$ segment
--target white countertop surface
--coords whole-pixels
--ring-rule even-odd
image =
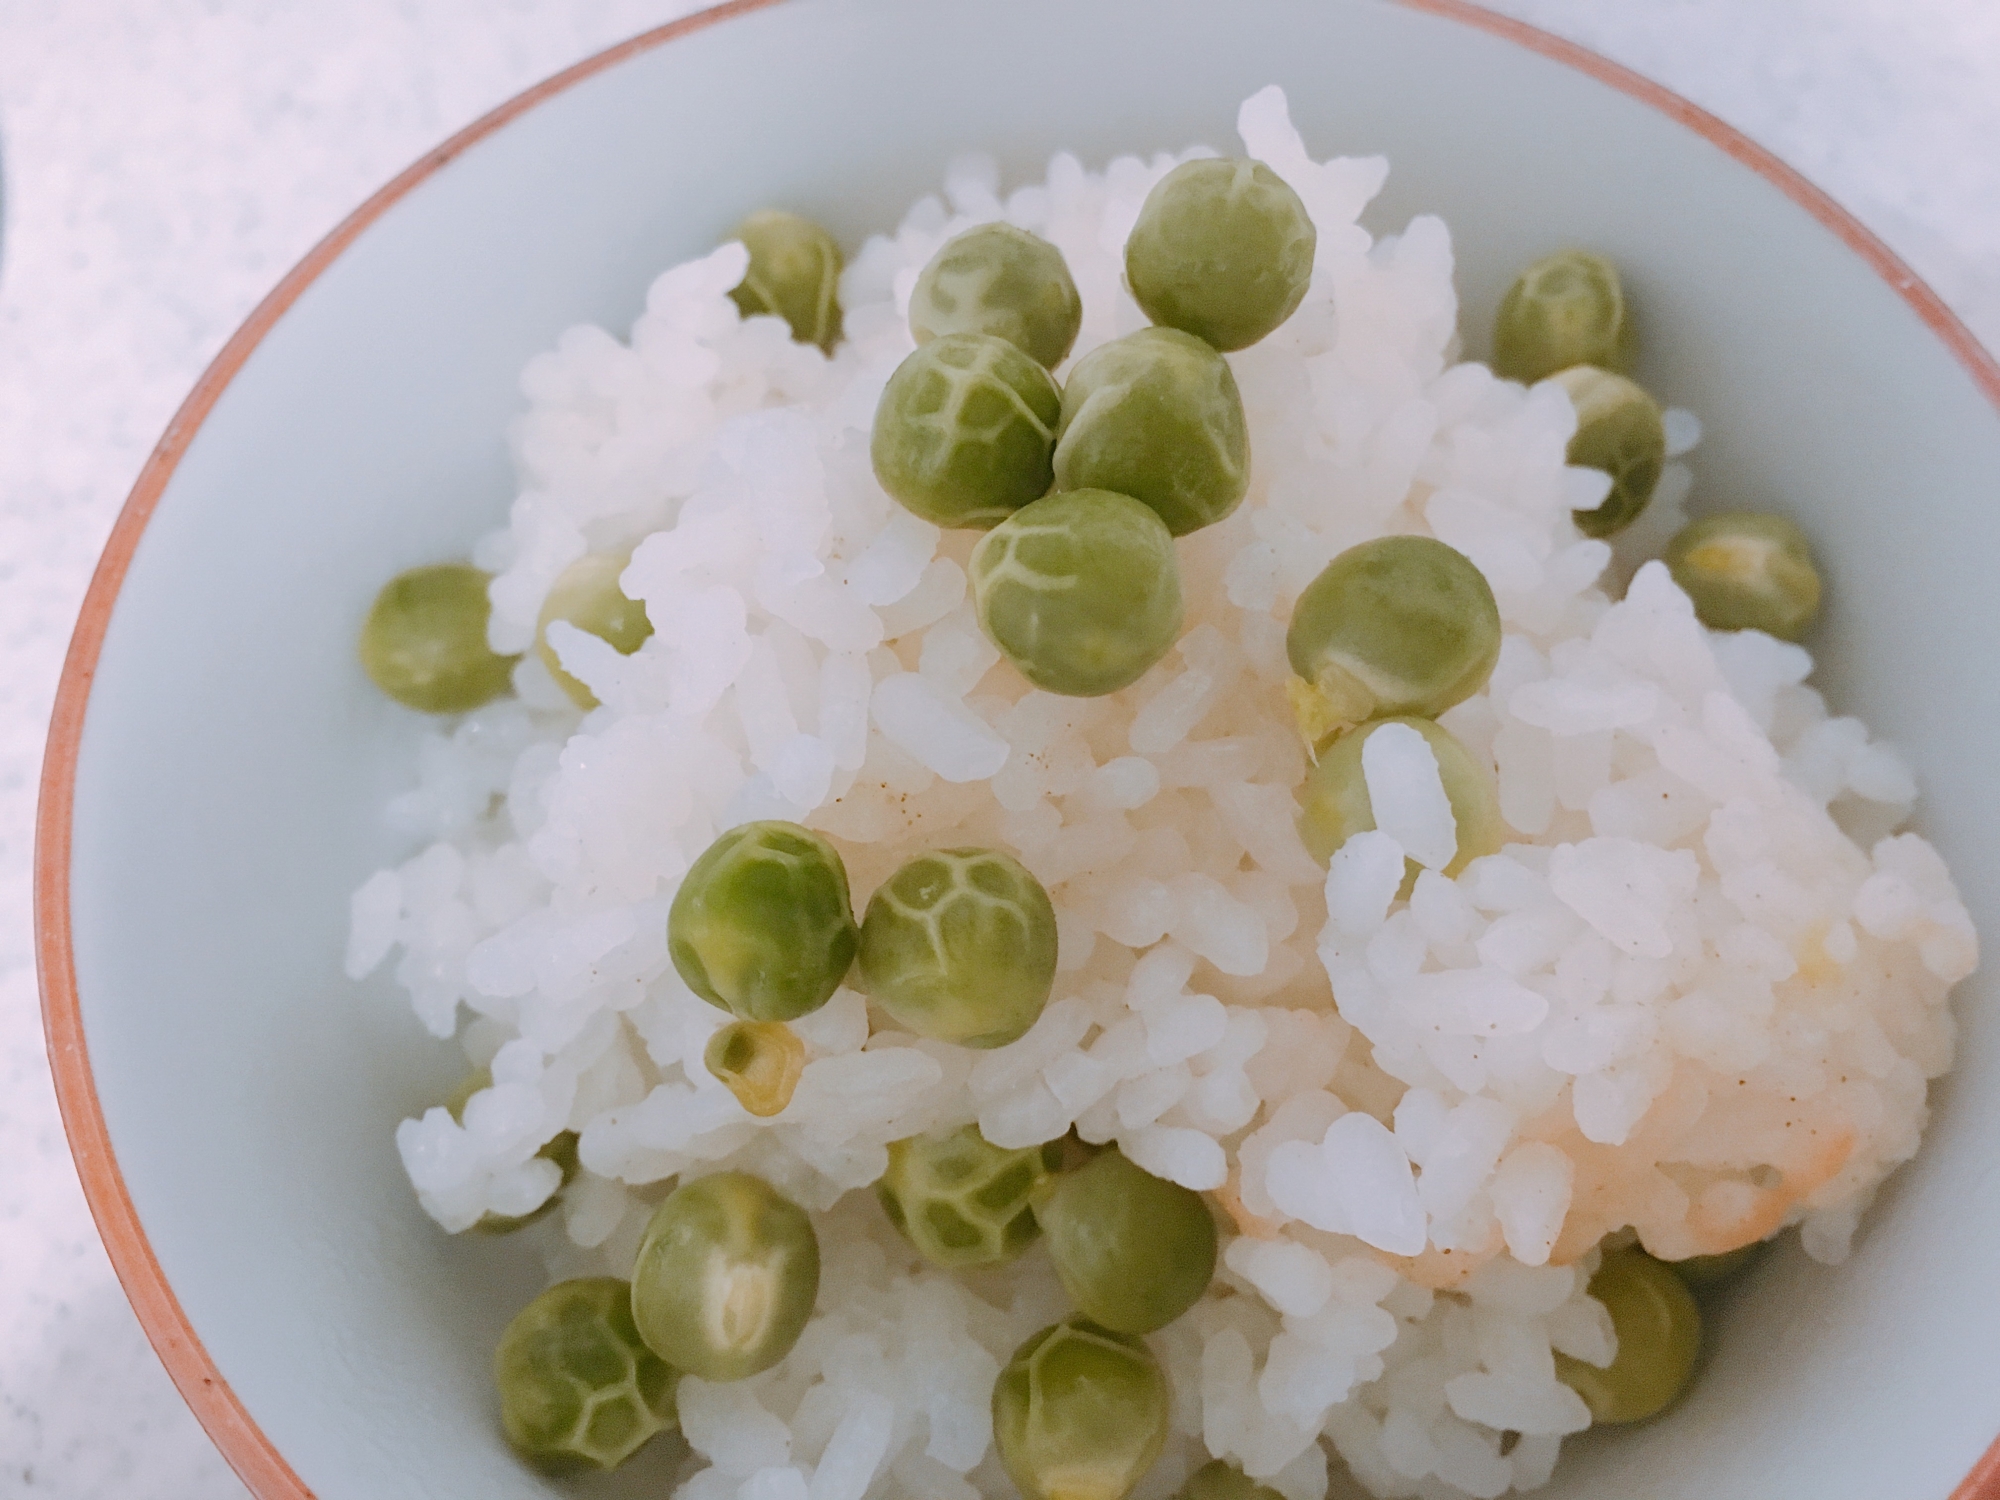
[[[35,792],[46,722],[67,639],[98,551],[146,454],[202,368],[270,286],[352,207],[423,151],[519,89],[620,38],[698,7],[676,0],[0,0],[0,814],[0,1496],[50,1500],[237,1500],[245,1494],[180,1402],[123,1299],[87,1212],[61,1130],[42,1046],[31,942],[31,859]],[[1489,0],[1491,7],[1560,33],[1661,81],[1773,149],[1885,237],[1993,348],[2000,348],[2000,7],[1991,0]]]

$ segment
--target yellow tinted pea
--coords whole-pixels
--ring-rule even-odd
[[[1142,1170],[1115,1149],[1105,1150],[1080,1167],[1053,1180],[1039,1196],[1035,1211],[1063,1286],[1083,1315],[1115,1332],[1143,1335],[1167,1325],[1198,1301],[1213,1279],[1218,1244],[1214,1219],[1200,1194]]]
[[[1572,512],[1576,526],[1587,536],[1601,538],[1616,534],[1637,519],[1653,496],[1665,463],[1665,431],[1660,407],[1643,389],[1625,377],[1589,365],[1578,365],[1556,375],[1577,410],[1577,428],[1566,453],[1568,464],[1597,469],[1611,476],[1612,486],[1605,500],[1593,510]]]
[[[1170,1389],[1160,1365],[1142,1341],[1074,1317],[1040,1331],[1017,1349],[995,1383],[991,1405],[995,1446],[1005,1470],[1025,1500],[1123,1500],[1151,1468],[1165,1444],[1170,1412]]]
[[[781,210],[761,210],[747,217],[734,234],[747,248],[751,260],[744,280],[729,293],[743,317],[769,315],[784,318],[796,342],[814,345],[829,353],[842,336],[842,310],[837,296],[843,256],[829,232],[809,219]]]
[[[1279,1491],[1250,1478],[1236,1465],[1221,1459],[1215,1459],[1199,1468],[1191,1475],[1176,1496],[1176,1500],[1284,1500]]]
[[[712,1036],[704,1052],[704,1063],[710,1073],[727,1086],[748,1113],[763,1119],[778,1115],[789,1105],[805,1065],[805,1045],[789,1027],[776,1021],[737,1021],[722,1027]]]
[[[910,328],[919,345],[949,333],[979,333],[1004,339],[1043,366],[1052,369],[1067,355],[1081,326],[1081,299],[1060,251],[1044,239],[1009,224],[996,222],[978,226],[949,240],[926,265],[913,289],[909,314]]]
[[[607,642],[621,654],[630,655],[654,633],[643,604],[624,595],[618,581],[629,560],[629,555],[590,554],[575,561],[557,578],[547,594],[538,620],[535,650],[543,665],[571,700],[586,711],[599,706],[591,689],[564,670],[547,636],[550,625],[560,620]]]
[[[1059,1160],[1059,1143],[1011,1150],[990,1145],[974,1124],[891,1142],[887,1172],[877,1185],[878,1196],[895,1227],[932,1263],[951,1268],[993,1264],[1014,1258],[1040,1234],[1029,1199]]]
[[[1557,1376],[1578,1392],[1598,1423],[1627,1423],[1645,1420],[1665,1410],[1682,1393],[1691,1379],[1701,1343],[1701,1312],[1682,1280],[1671,1267],[1635,1248],[1607,1251],[1587,1291],[1610,1311],[1618,1346],[1610,1366],[1601,1368],[1557,1352]]]
[[[497,655],[487,644],[490,575],[468,564],[451,563],[417,567],[397,575],[377,594],[364,624],[358,649],[366,673],[385,694],[408,707],[431,713],[459,713],[476,708],[509,691],[514,657]]]
[[[1767,513],[1730,513],[1702,518],[1683,528],[1670,542],[1664,556],[1672,576],[1690,598],[1702,623],[1716,630],[1757,629],[1789,642],[1801,640],[1817,618],[1822,584],[1804,533],[1786,517]]]
[[[1532,263],[1507,291],[1496,318],[1492,369],[1502,377],[1532,383],[1576,365],[1588,364],[1619,374],[1630,370],[1636,341],[1618,270],[1604,257],[1580,250],[1566,250]]]
[[[552,1212],[580,1169],[578,1132],[566,1129],[559,1132],[540,1148],[537,1155],[557,1166],[561,1176],[557,1187],[541,1205],[524,1215],[510,1216],[487,1212],[472,1227],[476,1233],[497,1235],[508,1234],[537,1222]],[[446,1099],[445,1107],[454,1121],[462,1124],[465,1109],[474,1095],[492,1086],[491,1072],[482,1066],[470,1072]]]
[[[659,1433],[677,1426],[675,1395],[678,1373],[642,1343],[631,1313],[629,1284],[604,1276],[567,1281],[546,1289],[513,1319],[502,1336],[494,1359],[504,1434],[519,1453],[534,1464],[557,1474],[614,1469]]]

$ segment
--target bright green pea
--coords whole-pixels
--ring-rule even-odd
[[[833,995],[851,966],[859,942],[844,865],[837,851],[823,837],[793,822],[769,821],[744,824],[723,833],[691,866],[671,904],[668,921],[669,955],[680,977],[703,999],[747,1021],[787,1021],[815,1011]]]
[[[1072,1301],[1085,1316],[1117,1332],[1140,1335],[1165,1326],[1199,1301],[1213,1279],[1218,1244],[1214,1220],[1201,1194],[1148,1173],[1111,1148],[1055,1180],[1035,1207],[1053,1262]]]
[[[743,317],[773,315],[785,319],[796,342],[814,344],[829,353],[842,336],[842,311],[837,294],[843,258],[836,242],[824,228],[802,216],[779,210],[761,210],[746,218],[733,236],[744,244],[751,258],[744,280],[729,293]]]
[[[1316,248],[1316,229],[1296,191],[1264,163],[1244,159],[1192,160],[1173,169],[1150,191],[1125,247],[1126,278],[1136,302],[1154,323],[1188,332],[1224,352],[1248,347],[1273,331],[1297,309],[1309,286]]]
[[[1198,1469],[1191,1475],[1177,1495],[1176,1500],[1284,1500],[1279,1492],[1250,1478],[1237,1466],[1225,1460],[1215,1459]]]
[[[988,638],[1030,682],[1052,693],[1083,697],[1102,696],[1135,682],[1174,645],[1184,620],[1179,565],[1170,533],[1152,510],[1127,495],[1086,489],[1053,494],[1021,509],[982,538],[972,551],[969,573],[978,618]]]
[[[1587,364],[1621,374],[1631,370],[1634,352],[1634,331],[1616,267],[1599,255],[1571,249],[1530,264],[1505,295],[1496,320],[1492,368],[1501,377],[1532,383],[1576,365]]]
[[[1445,544],[1427,537],[1399,534],[1362,543],[1340,554],[1308,585],[1295,605],[1287,636],[1287,657],[1301,682],[1292,693],[1303,731],[1310,742],[1382,714],[1417,714],[1432,719],[1484,687],[1498,659],[1502,626],[1495,598],[1483,574],[1467,557]]]
[[[1665,433],[1660,407],[1645,391],[1627,378],[1595,367],[1579,365],[1555,375],[1577,409],[1578,425],[1566,454],[1568,464],[1597,469],[1610,475],[1614,483],[1606,499],[1596,509],[1572,512],[1576,526],[1589,537],[1602,538],[1616,534],[1637,519],[1651,499],[1665,464]]]
[[[876,1186],[879,1199],[896,1228],[931,1262],[949,1268],[994,1264],[1014,1258],[1041,1233],[1029,1199],[1054,1168],[1061,1154],[1057,1144],[1009,1150],[989,1144],[973,1123],[890,1143],[888,1170]]]
[[[1081,325],[1081,299],[1061,253],[1054,245],[1022,229],[999,222],[978,226],[949,240],[923,269],[913,290],[909,315],[911,331],[919,344],[953,333],[977,333],[1003,338],[1045,367],[1052,369],[1068,354]]]
[[[1232,514],[1248,491],[1250,468],[1248,428],[1239,392],[1227,362],[1204,341],[1175,329],[1155,326],[1107,343],[1078,360],[1063,389],[1053,462],[1057,490],[1103,489],[1130,496],[1153,508],[1175,536],[1186,535]]]
[[[591,554],[575,561],[557,578],[546,597],[538,620],[535,650],[540,660],[564,692],[582,709],[591,710],[599,705],[590,688],[566,672],[547,638],[548,627],[559,619],[603,640],[625,655],[633,653],[654,633],[643,604],[626,597],[617,581],[629,561],[629,555]]]
[[[984,333],[950,333],[923,343],[892,374],[876,410],[871,440],[873,469],[884,490],[915,514],[940,526],[987,529],[1047,492],[1052,481],[1051,459],[1062,394],[1045,367],[1004,339]]]
[[[1618,1345],[1611,1365],[1602,1369],[1558,1352],[1555,1357],[1558,1377],[1578,1392],[1598,1423],[1630,1423],[1656,1416],[1681,1395],[1691,1379],[1701,1344],[1700,1310],[1682,1280],[1670,1266],[1635,1248],[1608,1251],[1587,1289],[1610,1312]]]
[[[897,1024],[921,1036],[976,1048],[999,1047],[1020,1038],[1038,1019],[1050,995],[1057,958],[1057,932],[1053,906],[1039,881],[1017,859],[994,849],[962,848],[928,852],[906,862],[871,896],[861,928],[859,956],[861,987]]]
[[[805,1066],[804,1042],[788,1026],[776,1021],[738,1021],[722,1027],[712,1036],[704,1052],[704,1063],[710,1073],[729,1088],[748,1113],[763,1119],[778,1115],[789,1105]]]
[[[360,637],[360,659],[369,677],[385,694],[410,708],[439,714],[469,711],[509,691],[515,658],[496,655],[487,644],[490,574],[466,564],[438,564],[411,569],[396,576],[375,597]]]
[[[570,1280],[546,1289],[512,1320],[497,1346],[495,1368],[505,1435],[524,1458],[554,1473],[615,1469],[658,1433],[677,1427],[675,1396],[678,1373],[643,1344],[633,1320],[630,1285],[613,1277]]]
[[[566,1128],[542,1146],[536,1155],[557,1165],[561,1174],[557,1188],[542,1204],[525,1215],[513,1216],[485,1213],[472,1227],[476,1233],[500,1235],[511,1233],[537,1222],[553,1211],[580,1169],[578,1132]],[[482,1067],[470,1072],[444,1102],[453,1122],[462,1123],[464,1110],[473,1095],[493,1085],[490,1070]]]
[[[816,1236],[808,1214],[757,1177],[731,1170],[680,1185],[656,1210],[641,1241],[632,1277],[631,1312],[644,1343],[677,1369],[717,1383],[746,1378],[778,1364],[793,1347],[811,1316],[819,1285],[820,1263]]]
[[[992,1401],[994,1441],[1003,1466],[1025,1500],[1124,1500],[1159,1456],[1167,1437],[1171,1399],[1168,1383],[1156,1359],[1142,1341],[1073,1317],[1039,1332],[1017,1349],[995,1383]]]
[[[1674,579],[1689,596],[1702,623],[1717,630],[1757,629],[1789,642],[1802,639],[1816,619],[1823,587],[1804,533],[1786,517],[1767,513],[1730,513],[1702,518],[1681,529],[1667,546],[1665,560]]]
[[[1753,1241],[1734,1250],[1714,1255],[1691,1257],[1667,1263],[1692,1290],[1700,1290],[1719,1285],[1735,1278],[1761,1257],[1769,1242]]]

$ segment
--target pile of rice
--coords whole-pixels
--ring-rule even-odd
[[[1298,190],[1320,234],[1311,294],[1279,332],[1231,358],[1253,433],[1253,488],[1232,518],[1181,541],[1188,619],[1180,645],[1129,690],[1089,701],[1031,691],[980,634],[965,586],[972,532],[942,532],[897,507],[872,479],[867,439],[879,391],[912,346],[904,311],[918,270],[949,235],[1001,217],[1058,245],[1084,297],[1079,354],[1145,324],[1120,282],[1122,245],[1151,184],[1194,151],[1087,171],[1070,155],[1004,198],[991,162],[968,159],[844,273],[847,340],[828,358],[729,303],[747,256],[735,243],[660,276],[627,342],[582,326],[527,366],[514,442],[521,488],[507,527],[482,540],[496,650],[527,649],[548,586],[581,553],[636,548],[623,580],[658,632],[631,658],[564,626],[554,645],[604,706],[581,718],[530,653],[515,672],[518,692],[425,739],[417,784],[390,814],[429,845],[355,894],[349,972],[361,977],[390,956],[423,1024],[493,1072],[456,1125],[442,1108],[401,1124],[396,1141],[424,1207],[448,1230],[535,1208],[558,1184],[538,1148],[564,1127],[580,1131],[583,1170],[538,1235],[551,1277],[628,1272],[644,1222],[676,1177],[741,1167],[814,1210],[826,1264],[817,1318],[782,1365],[735,1385],[682,1382],[683,1500],[961,1500],[1012,1493],[990,1446],[989,1388],[1013,1347],[1069,1310],[1043,1254],[973,1276],[930,1269],[890,1228],[870,1192],[892,1140],[970,1120],[1006,1147],[1078,1133],[1221,1202],[1237,1227],[1210,1295],[1152,1341],[1175,1388],[1174,1436],[1139,1495],[1163,1497],[1213,1454],[1299,1500],[1326,1494],[1330,1451],[1376,1496],[1492,1496],[1541,1484],[1587,1410],[1555,1377],[1551,1351],[1607,1361],[1610,1319],[1583,1291],[1603,1236],[1628,1226],[1664,1257],[1720,1252],[1798,1223],[1810,1255],[1836,1262],[1882,1177],[1918,1147],[1928,1082],[1951,1064],[1950,986],[1975,966],[1974,930],[1935,851],[1899,827],[1915,794],[1904,763],[1807,686],[1808,653],[1758,634],[1710,634],[1652,553],[1677,524],[1690,474],[1678,461],[1620,556],[1571,525],[1608,481],[1563,462],[1575,414],[1553,383],[1529,389],[1458,362],[1452,242],[1435,217],[1375,242],[1356,220],[1387,175],[1382,159],[1310,160],[1274,88],[1242,106],[1242,144]],[[1060,968],[1047,1013],[1014,1045],[978,1053],[879,1028],[851,989],[795,1024],[811,1059],[787,1111],[755,1120],[701,1062],[722,1014],[683,986],[666,957],[666,911],[682,874],[722,829],[751,818],[793,818],[828,834],[846,859],[857,901],[916,851],[970,843],[1012,850],[1048,887],[1060,921]],[[1470,556],[1494,587],[1506,634],[1492,682],[1442,720],[1495,774],[1513,845],[1395,900],[1405,854],[1438,844],[1436,786],[1372,784],[1382,831],[1353,839],[1323,871],[1298,846],[1293,791],[1307,764],[1286,700],[1289,605],[1332,556],[1367,537],[1432,534]],[[1677,453],[1699,437],[1693,416],[1671,413]]]

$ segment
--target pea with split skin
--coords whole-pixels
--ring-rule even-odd
[[[710,1073],[729,1088],[747,1112],[762,1119],[779,1115],[789,1104],[804,1069],[805,1045],[792,1029],[779,1021],[738,1021],[723,1026],[711,1037],[704,1051],[704,1063]]]
[[[1616,266],[1603,257],[1581,250],[1568,250],[1540,259],[1525,269],[1506,293],[1496,319],[1492,368],[1501,377],[1533,383],[1576,365],[1591,365],[1619,375],[1631,370],[1635,346],[1634,327]]]
[[[1002,338],[1043,366],[1052,369],[1069,353],[1082,323],[1081,299],[1060,251],[1046,240],[1002,221],[975,227],[949,240],[924,267],[913,290],[909,312],[910,328],[919,345],[948,334],[974,333]]]
[[[1216,1223],[1202,1195],[1142,1170],[1114,1148],[1051,1181],[1038,1198],[1035,1211],[1059,1276],[1074,1305],[1089,1319],[1119,1333],[1144,1334],[1166,1326],[1199,1300],[1213,1279],[1217,1253]]]
[[[468,564],[450,563],[416,567],[397,575],[379,592],[364,623],[358,650],[366,673],[383,693],[410,708],[441,714],[470,711],[509,691],[515,657],[497,655],[487,644],[490,574]]]
[[[1686,1285],[1670,1266],[1634,1248],[1607,1251],[1587,1290],[1610,1312],[1617,1340],[1616,1352],[1609,1366],[1594,1366],[1560,1352],[1556,1353],[1557,1375],[1583,1398],[1595,1422],[1609,1424],[1637,1422],[1655,1416],[1672,1404],[1688,1386],[1701,1347],[1701,1313]]]
[[[1777,514],[1738,512],[1704,517],[1683,528],[1669,543],[1664,558],[1674,579],[1688,595],[1703,625],[1720,630],[1757,629],[1789,642],[1802,639],[1816,619],[1823,590],[1806,536],[1793,522]]]
[[[1597,469],[1611,476],[1612,486],[1605,500],[1592,510],[1572,512],[1575,523],[1586,536],[1600,538],[1614,535],[1635,521],[1650,501],[1664,469],[1666,438],[1661,410],[1652,397],[1628,378],[1593,366],[1577,364],[1554,377],[1570,397],[1577,411],[1577,427],[1566,454],[1568,464]]]
[[[785,319],[794,340],[830,352],[842,336],[842,311],[837,294],[843,259],[836,241],[823,227],[797,214],[771,208],[750,214],[734,233],[750,253],[745,279],[729,293],[743,317],[767,315]]]
[[[1108,1330],[1078,1316],[1041,1330],[1017,1349],[995,1383],[992,1399],[994,1442],[1003,1466],[1024,1500],[1124,1500],[1160,1456],[1168,1431],[1172,1393],[1156,1358],[1140,1339]]]
[[[644,1344],[633,1321],[630,1284],[612,1277],[564,1281],[544,1291],[510,1321],[494,1356],[504,1435],[525,1459],[553,1473],[573,1473],[616,1468],[660,1432],[677,1427],[675,1392],[679,1373]]]
[[[886,1213],[900,1232],[932,1263],[951,1268],[996,1264],[1016,1257],[1040,1235],[1030,1199],[1055,1168],[1060,1156],[1060,1144],[1013,1149],[992,1146],[972,1123],[890,1143],[888,1168],[875,1189]]]
[[[624,595],[618,580],[630,560],[628,555],[589,554],[570,565],[555,581],[546,597],[538,619],[535,649],[539,659],[568,697],[586,712],[599,706],[593,690],[564,670],[548,636],[549,627],[558,620],[604,640],[622,655],[631,655],[654,633],[643,604]]]

